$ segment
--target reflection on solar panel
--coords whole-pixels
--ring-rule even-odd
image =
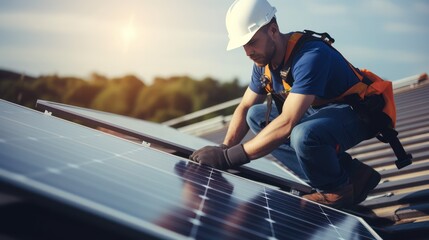
[[[54,210],[72,209],[74,215],[79,214],[85,221],[97,219],[100,226],[107,223],[127,236],[186,239],[380,239],[362,220],[351,215],[303,200],[297,197],[218,170],[188,162],[184,159],[69,122],[5,102],[0,99],[0,184],[30,194],[41,202],[46,201],[57,203],[49,206],[62,206]]]
[[[119,115],[90,109],[41,100],[37,100],[37,108],[51,112],[55,115],[70,120],[79,120],[89,126],[98,127],[100,126],[106,128],[131,136],[141,139],[145,141],[181,152],[183,156],[188,156],[195,150],[208,145],[217,145],[210,141],[190,135],[182,133],[173,128],[163,125],[142,120]],[[273,181],[267,183],[277,185],[282,188],[290,188],[305,193],[311,192],[312,189],[304,182],[274,162],[265,158],[261,158],[256,161],[252,161],[243,168],[240,169],[245,176],[256,177],[260,180],[265,180],[270,179]],[[270,178],[267,174],[273,175]],[[262,174],[265,176],[258,177]]]

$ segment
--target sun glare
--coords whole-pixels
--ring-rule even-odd
[[[128,52],[131,44],[135,39],[137,34],[136,28],[134,22],[134,16],[131,16],[128,22],[125,26],[122,27],[121,32],[121,36],[123,44],[123,51],[124,53]]]

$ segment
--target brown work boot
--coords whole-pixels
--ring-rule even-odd
[[[354,204],[359,204],[367,198],[368,193],[376,187],[380,181],[381,177],[379,173],[375,170],[369,166],[356,159],[349,158],[345,157],[346,158],[342,158],[342,163],[345,169],[349,174],[350,182],[352,183],[354,190]]]
[[[302,197],[309,200],[322,204],[336,208],[341,208],[346,207],[352,205],[354,201],[353,196],[353,186],[352,184],[348,184],[339,188],[334,191],[326,192],[316,192],[311,194],[303,195]]]

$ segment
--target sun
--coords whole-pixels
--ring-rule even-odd
[[[121,37],[123,45],[123,49],[124,53],[128,52],[131,44],[135,39],[137,34],[137,31],[134,22],[134,16],[131,16],[127,24],[121,28]]]

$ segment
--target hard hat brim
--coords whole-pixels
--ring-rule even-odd
[[[229,51],[240,47],[243,46],[248,43],[257,31],[253,32],[255,33],[249,33],[243,36],[237,38],[233,38],[229,40],[227,47],[227,51]]]

